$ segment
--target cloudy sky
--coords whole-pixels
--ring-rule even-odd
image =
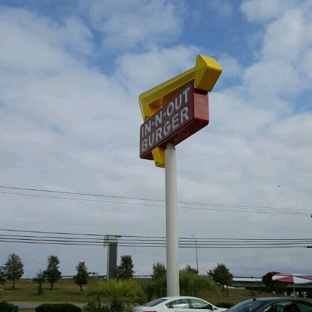
[[[202,54],[216,59],[224,71],[210,95],[210,122],[208,126],[177,146],[178,218],[180,268],[190,265],[196,268],[195,243],[197,239],[199,268],[201,275],[221,262],[236,276],[261,276],[270,271],[291,272],[311,274],[312,250],[304,247],[312,244],[312,103],[312,2],[308,0],[291,1],[231,0],[188,1],[184,0],[71,0],[1,0],[0,8],[0,265],[4,264],[10,253],[16,253],[24,261],[24,277],[33,277],[41,269],[45,269],[48,255],[58,255],[62,275],[73,275],[77,262],[84,261],[89,271],[106,274],[107,250],[102,245],[104,234],[121,235],[118,258],[122,255],[132,255],[135,274],[151,274],[153,263],[166,261],[165,246],[151,247],[154,239],[164,242],[166,225],[165,214],[165,170],[154,166],[153,161],[139,159],[139,127],[143,123],[137,98],[141,93],[195,66],[196,55]],[[98,243],[81,244],[88,236]],[[64,243],[75,238],[76,245]],[[48,244],[53,238],[59,244]],[[235,247],[236,238],[241,244]]]

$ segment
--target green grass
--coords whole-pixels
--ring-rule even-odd
[[[0,301],[4,300],[11,302],[15,301],[36,302],[57,302],[62,303],[71,302],[75,302],[79,303],[88,301],[87,297],[91,291],[95,289],[97,284],[102,283],[97,280],[89,280],[87,285],[83,287],[84,291],[80,291],[79,287],[74,283],[72,279],[62,279],[54,284],[54,289],[50,291],[50,285],[47,283],[43,284],[43,294],[38,295],[38,284],[34,283],[31,279],[22,279],[17,281],[15,286],[15,290],[12,289],[12,283],[8,282],[2,287],[3,291],[0,292]]]

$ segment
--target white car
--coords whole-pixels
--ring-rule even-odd
[[[202,299],[194,297],[186,296],[167,296],[169,297],[164,297],[156,299],[147,303],[142,306],[134,307],[132,312],[198,312],[199,308],[203,312],[211,312],[213,311],[218,312],[222,312],[228,309],[217,307],[210,303]]]

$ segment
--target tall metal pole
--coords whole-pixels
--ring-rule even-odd
[[[197,240],[194,235],[190,235],[194,238],[195,242],[196,254],[196,263],[197,275],[199,275],[198,260],[197,244]]]
[[[165,188],[166,210],[166,251],[167,273],[167,296],[180,296],[179,281],[179,270],[178,247],[178,237],[177,214],[177,183],[176,160],[176,151],[174,145],[171,143],[169,143],[166,148],[165,155]]]

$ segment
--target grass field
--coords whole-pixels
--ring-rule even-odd
[[[27,302],[50,303],[86,303],[90,298],[90,292],[98,288],[102,282],[100,280],[92,279],[89,280],[87,285],[84,286],[84,290],[81,292],[78,286],[74,283],[72,279],[62,279],[54,284],[54,290],[50,291],[48,282],[43,285],[43,294],[38,295],[38,285],[30,279],[22,279],[16,282],[15,290],[12,289],[12,285],[9,281],[2,287],[2,291],[0,291],[0,301],[4,300],[10,302]],[[273,295],[263,292],[259,292],[255,290],[235,289],[231,289],[225,291],[219,289],[214,291],[202,290],[197,296],[202,298],[216,305],[220,303],[230,303],[234,304],[240,301],[250,298],[269,296]],[[35,310],[22,310],[25,312],[32,312]]]
[[[31,279],[22,279],[17,281],[15,286],[15,290],[12,289],[12,283],[8,282],[2,287],[3,291],[0,291],[0,301],[4,300],[9,301],[45,302],[85,302],[88,300],[87,296],[89,295],[90,291],[95,289],[97,284],[101,282],[98,280],[94,280],[90,279],[87,285],[85,285],[82,292],[80,290],[78,286],[74,283],[72,279],[62,279],[54,284],[54,289],[50,291],[50,285],[47,283],[43,284],[43,294],[38,295],[38,284],[34,283]]]

